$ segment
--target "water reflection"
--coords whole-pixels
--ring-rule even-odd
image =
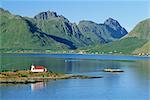
[[[25,100],[41,100],[49,98],[51,100],[88,100],[100,100],[98,99],[105,100],[150,100],[149,96],[150,92],[150,65],[150,60],[131,60],[127,61],[118,60],[120,61],[112,60],[101,60],[97,59],[89,60],[91,59],[63,58],[51,58],[47,56],[33,56],[9,56],[5,55],[7,56],[2,56],[0,64],[2,69],[24,69],[24,68],[28,69],[28,65],[29,66],[33,63],[36,65],[41,65],[45,66],[50,70],[57,72],[66,73],[81,74],[97,76],[104,76],[103,78],[97,79],[74,79],[62,80],[43,82],[32,84],[19,85],[9,86],[1,86],[0,84],[0,91],[2,95],[3,100],[10,100],[10,98],[14,98],[20,100],[22,99],[20,98],[28,98]],[[124,73],[116,74],[101,72],[100,70],[104,69],[107,68],[114,68],[121,69],[125,71]]]
[[[47,85],[47,83],[45,82],[40,82],[36,83],[32,83],[31,86],[31,90],[33,91],[40,90],[46,87]]]

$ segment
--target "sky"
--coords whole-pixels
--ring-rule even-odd
[[[88,20],[93,21],[97,23],[104,23],[105,20],[111,17],[112,18],[118,21],[121,25],[122,26],[128,30],[126,31],[131,31],[135,26],[137,23],[147,18],[150,18],[150,0],[1,0],[0,3],[0,7],[5,9],[9,11],[14,14],[23,16],[32,17],[33,17],[39,13],[44,11],[48,11],[48,10],[57,12],[58,15],[63,15],[73,23],[74,22],[78,24],[80,20]]]

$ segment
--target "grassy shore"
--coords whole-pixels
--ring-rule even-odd
[[[98,78],[103,78],[101,77],[90,76],[78,75],[72,75],[60,74],[52,72],[46,72],[34,73],[28,70],[27,71],[25,70],[20,70],[22,71],[12,72],[0,72],[0,83],[33,83],[40,82],[51,79],[51,80],[62,79],[76,79],[78,78],[83,79]]]
[[[3,54],[89,54],[104,55],[116,55],[121,56],[119,55],[134,56],[150,56],[150,53],[149,52],[143,53],[144,52],[138,53],[130,53],[116,52],[101,52],[95,51],[81,50],[59,50],[61,51],[57,50],[56,51],[48,50],[4,50],[0,49],[0,53]]]

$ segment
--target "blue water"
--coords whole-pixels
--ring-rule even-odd
[[[111,59],[116,60],[150,60],[150,57],[148,56],[125,56],[121,55],[123,56],[113,55],[102,55],[88,54],[13,54],[16,56],[28,56],[41,57],[45,57],[60,58],[71,58],[86,59],[94,59],[109,60],[113,60]]]
[[[82,55],[70,54],[64,55],[62,54],[58,55],[54,54],[50,55],[46,54],[31,54],[13,55],[1,55],[2,63],[2,69],[6,67],[11,69],[12,68],[21,69],[27,66],[30,66],[31,63],[38,65],[40,64],[48,67],[48,69],[56,72],[60,72],[70,74],[78,74],[96,76],[103,76],[103,78],[93,79],[74,79],[58,80],[54,81],[50,80],[47,82],[32,84],[6,84],[0,85],[0,96],[1,100],[150,100],[150,61],[148,57],[116,56],[110,56],[105,55],[101,56],[93,55]],[[125,71],[124,73],[120,73],[116,74],[103,72],[99,71],[105,68],[119,68]]]

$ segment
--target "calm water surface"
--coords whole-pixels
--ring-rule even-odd
[[[57,55],[53,54],[49,55],[50,54],[19,54],[21,55],[15,54],[3,54],[0,61],[1,68],[0,70],[4,70],[7,69],[12,70],[29,69],[31,64],[47,66],[46,67],[50,70],[61,73],[72,74],[79,74],[95,76],[102,76],[105,78],[93,79],[72,79],[62,80],[50,81],[42,83],[30,84],[19,84],[15,85],[13,84],[9,85],[5,84],[5,85],[0,84],[0,99],[3,100],[150,100],[150,58],[146,57],[142,57],[120,56],[108,56],[104,55],[99,56],[93,55],[83,55],[69,54],[65,55],[61,54]],[[101,72],[101,70],[105,68],[119,68],[125,71],[124,73],[116,74]]]

